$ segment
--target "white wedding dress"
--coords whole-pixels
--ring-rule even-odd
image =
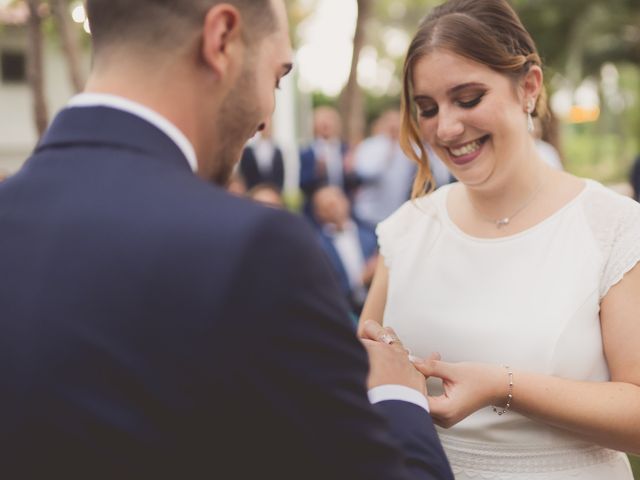
[[[425,356],[438,351],[447,362],[474,361],[508,365],[515,369],[579,380],[599,382],[609,380],[609,374],[603,351],[599,317],[599,303],[609,289],[640,260],[640,205],[609,190],[594,181],[586,181],[586,187],[576,198],[543,222],[519,234],[499,239],[474,238],[461,231],[449,218],[446,207],[447,196],[452,186],[446,186],[423,198],[408,202],[378,226],[379,248],[390,271],[384,323],[394,328],[404,343],[416,355]],[[625,454],[587,443],[577,435],[531,420],[512,411],[499,416],[488,407],[475,413],[448,430],[439,429],[440,436],[457,479],[562,480],[569,478],[584,480],[632,480],[632,475]],[[439,385],[430,383],[430,394],[438,394]],[[514,393],[517,402],[517,376]]]

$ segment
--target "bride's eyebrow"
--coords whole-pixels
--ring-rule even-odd
[[[448,96],[452,96],[459,92],[469,88],[476,88],[487,89],[488,87],[482,83],[476,82],[468,82],[450,88],[446,92]],[[433,101],[433,98],[427,95],[421,94],[423,95],[416,95],[412,98],[415,102],[424,101]]]
[[[448,90],[447,89],[447,94],[450,96],[468,88],[487,88],[487,86],[481,83],[475,82],[470,82],[462,84],[453,87]]]
[[[418,95],[413,97],[414,102],[418,103],[421,102],[430,101],[434,101],[432,97],[425,95]]]

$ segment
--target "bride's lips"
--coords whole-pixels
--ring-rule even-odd
[[[476,159],[480,154],[486,141],[490,138],[489,134],[467,143],[445,148],[449,157],[453,163],[459,166],[465,165]]]

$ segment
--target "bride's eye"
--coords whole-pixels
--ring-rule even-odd
[[[438,112],[438,107],[436,106],[431,106],[433,107],[423,108],[419,107],[419,112],[421,117],[428,118],[433,118]]]
[[[459,99],[457,102],[459,106],[463,108],[468,109],[472,108],[478,105],[481,101],[485,94],[485,92],[484,92],[480,94],[467,100],[468,99]]]

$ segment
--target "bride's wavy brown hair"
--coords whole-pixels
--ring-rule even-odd
[[[404,64],[403,77],[402,110],[402,124],[400,136],[400,143],[405,153],[418,164],[419,168],[412,190],[412,197],[416,198],[430,192],[433,188],[432,176],[430,172],[429,161],[418,126],[417,111],[413,104],[413,87],[412,83],[415,64],[426,55],[436,49],[443,49],[475,61],[512,78],[516,82],[522,78],[533,65],[542,66],[542,62],[532,39],[515,12],[506,0],[450,0],[432,10],[422,22],[410,45]],[[543,87],[532,115],[543,117],[546,113],[546,94]]]

